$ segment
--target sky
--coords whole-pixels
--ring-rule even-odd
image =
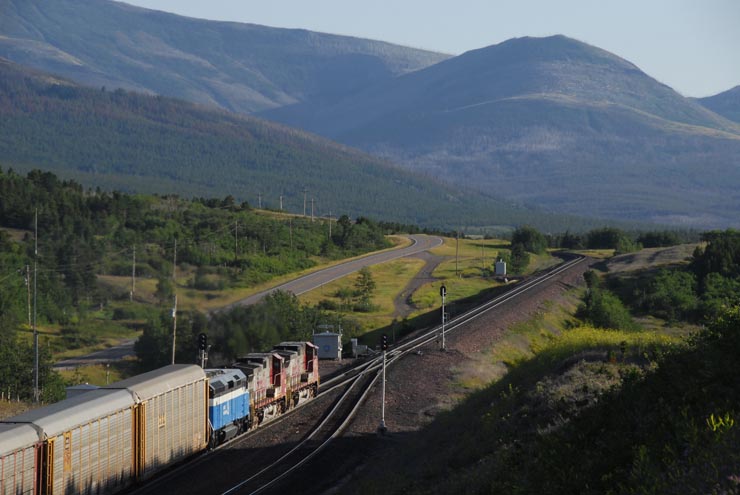
[[[412,47],[454,54],[498,43],[514,37],[563,34],[607,50],[635,64],[651,76],[686,96],[702,97],[712,95],[740,85],[740,0],[481,0],[207,0],[125,0],[130,4],[197,18],[253,23],[277,27],[297,28],[385,41]]]

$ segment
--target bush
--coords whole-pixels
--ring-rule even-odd
[[[221,290],[225,289],[227,285],[225,280],[218,275],[211,274],[202,269],[198,269],[192,281],[191,286],[196,289],[201,290]]]
[[[636,330],[640,328],[632,318],[628,310],[622,303],[620,299],[607,290],[597,289],[589,289],[584,299],[584,303],[579,308],[576,314],[577,317],[599,328],[621,330]]]
[[[339,309],[339,304],[335,301],[328,299],[321,299],[317,305],[318,309],[322,310],[335,311]]]
[[[79,348],[95,344],[99,341],[94,335],[83,333],[78,329],[73,327],[66,327],[61,329],[61,335],[64,346],[68,349],[79,349]]]
[[[136,310],[132,308],[122,307],[113,309],[112,320],[126,320],[137,319],[138,315]]]
[[[512,247],[510,255],[510,270],[512,274],[523,274],[527,268],[529,264],[530,258],[529,254],[524,248],[522,244],[517,244]]]
[[[698,307],[699,301],[696,294],[697,286],[695,276],[691,273],[679,270],[671,270],[661,269],[648,286],[643,301],[643,306],[648,312],[671,321],[690,318],[694,316]]]
[[[512,235],[512,239],[511,241],[512,247],[519,244],[523,247],[525,251],[531,252],[537,254],[541,254],[545,252],[547,247],[547,240],[540,232],[533,228],[528,226],[524,226],[516,229]]]

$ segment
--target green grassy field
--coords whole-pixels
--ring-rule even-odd
[[[508,252],[508,242],[497,239],[467,239],[443,238],[443,244],[431,250],[431,253],[442,258],[441,263],[433,270],[431,278],[422,282],[406,299],[413,309],[408,315],[398,315],[393,305],[394,300],[422,270],[424,263],[416,258],[398,260],[388,264],[372,267],[371,273],[378,286],[373,297],[374,310],[366,313],[350,313],[359,320],[365,332],[390,325],[393,321],[405,317],[411,320],[441,305],[439,289],[443,283],[447,289],[446,303],[450,304],[472,297],[486,290],[503,286],[504,282],[492,278],[492,265],[501,253]],[[343,290],[351,290],[358,275],[354,274],[300,296],[300,300],[305,303],[317,304],[322,301],[328,301],[335,306],[341,303],[339,293]],[[559,259],[546,255],[532,255],[527,273],[543,269],[558,263]]]
[[[411,258],[403,258],[390,262],[370,267],[370,272],[376,286],[371,302],[375,310],[365,313],[354,313],[355,317],[359,320],[364,331],[389,325],[397,317],[394,300],[425,264],[422,260]],[[332,282],[298,297],[302,302],[309,304],[318,304],[322,301],[330,301],[337,306],[342,304],[341,298],[336,295],[343,290],[351,291],[357,278],[356,273]]]
[[[102,386],[124,379],[134,374],[136,369],[135,361],[131,360],[124,360],[112,363],[108,366],[99,364],[88,366],[79,367],[74,370],[65,370],[59,372],[67,384],[88,384]]]

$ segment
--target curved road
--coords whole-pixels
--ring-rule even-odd
[[[122,360],[127,357],[131,357],[135,356],[134,345],[136,339],[129,339],[122,342],[118,345],[82,356],[71,358],[55,363],[53,367],[56,371],[63,370],[73,370],[78,367],[99,364],[104,364]]]
[[[299,295],[360,270],[364,267],[382,263],[420,253],[441,245],[444,241],[439,237],[424,235],[408,235],[407,237],[412,240],[412,245],[404,248],[388,250],[349,261],[320,270],[275,287],[253,295],[214,311],[218,312],[230,309],[237,306],[248,306],[256,303],[269,294],[279,290],[290,292],[294,294]]]
[[[413,245],[399,249],[393,249],[369,255],[317,271],[283,284],[258,293],[214,311],[218,312],[238,306],[248,306],[256,303],[269,294],[277,290],[289,291],[296,295],[302,294],[357,271],[364,267],[369,266],[420,253],[441,245],[443,240],[438,237],[423,235],[409,235]],[[134,349],[134,340],[128,340],[116,346],[84,356],[68,359],[54,364],[56,370],[71,369],[84,365],[109,363],[135,354]]]

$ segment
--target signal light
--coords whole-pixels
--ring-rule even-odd
[[[200,350],[205,351],[207,348],[207,335],[204,333],[200,333],[198,336],[198,346]]]
[[[381,349],[384,351],[388,350],[388,338],[387,334],[383,334],[381,340]]]

